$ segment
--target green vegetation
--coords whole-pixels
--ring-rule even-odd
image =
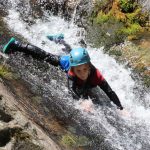
[[[1,65],[0,63],[0,76],[1,78],[12,79],[13,77],[13,76],[9,69],[4,65]]]
[[[89,140],[84,136],[78,136],[71,134],[67,134],[63,136],[62,135],[61,143],[66,147],[74,147],[87,146],[89,144]]]
[[[19,74],[16,73],[12,71],[10,67],[8,65],[4,64],[0,64],[0,78],[11,80],[16,80],[20,78]]]
[[[97,3],[95,6],[95,10],[92,15],[92,19],[90,18],[94,23],[94,24],[98,24],[99,26],[103,26],[104,22],[106,27],[107,26],[109,25],[105,24],[108,23],[113,22],[114,24],[120,22],[121,24],[119,28],[115,31],[118,36],[120,35],[118,34],[124,34],[125,36],[129,36],[137,34],[139,32],[143,32],[144,27],[145,27],[149,17],[148,18],[149,14],[148,12],[144,12],[142,11],[142,7],[134,0],[113,0],[111,4],[111,1],[110,3],[106,0],[104,2],[104,0],[100,2],[97,1]]]
[[[118,50],[114,49],[110,51],[109,52],[110,55],[121,56],[122,54],[122,52]]]
[[[103,23],[107,22],[108,21],[110,17],[109,14],[106,14],[101,11],[97,14],[99,15],[96,17],[96,23],[100,24]]]
[[[134,0],[120,0],[120,7],[122,12],[126,13],[133,12],[134,9],[136,8],[137,4]]]
[[[139,24],[135,23],[134,24],[130,24],[128,27],[124,27],[119,30],[118,31],[119,34],[122,34],[120,33],[128,35],[133,35],[138,32],[142,30],[141,26]]]
[[[92,37],[94,37],[94,39],[93,43],[99,46],[100,44],[105,46],[105,52],[108,52],[110,55],[117,56],[116,58],[121,61],[128,60],[128,64],[138,73],[143,77],[144,84],[148,87],[150,87],[150,68],[149,70],[150,62],[150,56],[149,45],[150,47],[149,40],[150,35],[149,20],[149,12],[144,11],[142,10],[142,6],[135,0],[113,0],[109,1],[107,0],[103,0],[99,1],[97,0],[95,6],[95,8],[92,15],[91,16],[90,20],[92,21],[92,27],[98,30],[93,30],[96,34],[97,35]],[[130,40],[134,43],[135,43],[135,47],[134,45],[128,45],[123,48],[116,49],[117,45],[124,41],[125,39]],[[114,46],[114,48],[111,47]]]

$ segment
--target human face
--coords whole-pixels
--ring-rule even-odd
[[[90,70],[90,65],[88,64],[84,64],[77,66],[73,67],[73,71],[78,78],[84,81],[87,80]]]

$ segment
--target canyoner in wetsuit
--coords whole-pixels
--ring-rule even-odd
[[[32,55],[32,57],[37,59],[39,60],[43,60],[55,66],[60,66],[62,70],[63,70],[67,73],[68,79],[68,87],[69,91],[73,96],[75,99],[86,98],[90,97],[91,99],[91,89],[98,86],[102,89],[113,103],[121,110],[123,109],[118,97],[114,91],[111,88],[98,69],[97,70],[91,62],[90,63],[90,58],[88,53],[86,49],[84,48],[80,48],[72,49],[69,45],[64,42],[63,37],[59,39],[57,37],[53,36],[50,40],[54,40],[56,43],[60,43],[65,45],[70,52],[69,55],[60,56],[54,55],[43,50],[33,45],[29,44],[24,44],[16,40],[14,39],[16,38],[11,38],[9,42],[5,45],[3,49],[3,53],[9,54],[15,51],[18,51],[23,52],[27,54]],[[92,101],[98,105],[99,101],[100,100]]]

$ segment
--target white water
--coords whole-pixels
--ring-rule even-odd
[[[110,141],[116,147],[121,150],[125,149],[130,150],[141,150],[142,148],[143,141],[137,140],[139,135],[147,144],[150,144],[150,127],[149,129],[150,123],[150,109],[145,108],[141,101],[146,101],[148,105],[150,101],[150,94],[144,93],[142,100],[138,98],[141,96],[134,93],[135,83],[131,76],[131,72],[129,69],[125,69],[124,65],[119,65],[115,60],[106,54],[103,53],[103,48],[95,49],[88,46],[87,49],[91,57],[93,64],[101,71],[105,78],[119,97],[122,104],[125,108],[132,116],[121,115],[120,111],[112,112],[119,116],[122,120],[121,124],[122,134],[118,133],[118,129],[110,124],[105,117],[105,115],[101,109],[99,108],[94,111],[94,115],[88,115],[87,113],[83,113],[84,116],[90,118],[91,121],[89,123],[91,126],[91,130],[95,130],[95,126],[94,122],[102,123],[109,133],[106,140]],[[51,16],[51,17],[47,16],[47,21],[40,20],[36,20],[35,24],[29,27],[25,22],[21,20],[19,12],[15,11],[15,7],[10,10],[8,15],[5,19],[10,29],[19,34],[23,36],[29,42],[43,49],[48,52],[55,54],[64,54],[61,50],[63,46],[50,41],[45,36],[49,34],[53,34],[64,33],[65,38],[66,42],[70,44],[73,47],[79,47],[78,41],[82,38],[82,34],[84,30],[78,27],[71,23],[71,24],[58,17]],[[78,102],[75,107],[81,109]],[[130,131],[125,127],[131,128],[131,131]],[[109,107],[105,109],[110,109]],[[109,117],[111,118],[111,114]]]

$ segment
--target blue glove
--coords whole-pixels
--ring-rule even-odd
[[[61,56],[60,59],[60,63],[61,69],[67,72],[70,68],[69,55],[64,55],[66,56]]]

